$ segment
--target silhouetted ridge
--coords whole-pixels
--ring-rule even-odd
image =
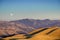
[[[0,36],[2,38],[10,37],[16,35],[14,34],[10,35],[6,35]]]
[[[29,35],[34,35],[43,31],[48,29],[50,28],[45,28],[43,29],[31,34]]]
[[[54,29],[50,31],[47,33],[46,34],[48,35],[52,33],[53,32],[59,28],[55,28],[57,29]]]

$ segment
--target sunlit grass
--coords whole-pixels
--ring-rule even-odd
[[[30,33],[28,35],[23,35],[23,34],[22,35],[20,34],[11,37],[4,38],[5,40],[60,40],[60,28],[58,28],[56,29],[56,27],[53,27],[53,28],[48,28],[49,29],[43,30],[43,28],[42,29],[40,28],[40,29],[37,29],[37,31],[35,30]],[[31,35],[32,33],[37,32],[36,34]],[[47,35],[48,32],[50,33]],[[0,39],[0,40],[3,40],[3,39]],[[55,28],[56,30],[54,30]],[[41,30],[43,30],[42,32]],[[54,31],[52,31],[53,29]],[[28,36],[29,38],[27,38]],[[40,31],[39,30],[40,30]],[[37,31],[38,31],[38,32]],[[50,32],[51,31],[51,32]],[[30,37],[29,37],[30,36]]]

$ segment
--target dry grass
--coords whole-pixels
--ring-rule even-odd
[[[24,36],[23,34],[22,35],[19,34],[19,35],[16,35],[11,37],[7,37],[7,38],[2,38],[6,40],[60,40],[60,28],[57,27],[49,28],[49,29],[45,30],[34,35],[31,38],[25,39],[26,38],[26,36]],[[44,28],[38,29],[33,31],[33,32],[29,33],[30,34],[34,33],[34,32],[41,30]],[[47,35],[48,32],[50,32],[51,30],[56,29],[56,30],[54,30],[54,31]],[[57,28],[57,29],[56,28]]]

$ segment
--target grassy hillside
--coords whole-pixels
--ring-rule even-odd
[[[10,37],[2,38],[5,40],[60,40],[60,28],[58,27],[53,27],[49,28],[40,28],[31,32],[26,35],[22,34],[20,34]]]

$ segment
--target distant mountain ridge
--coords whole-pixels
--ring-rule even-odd
[[[37,26],[37,28],[42,27],[47,27],[56,26],[60,26],[60,20],[51,20],[47,19],[43,20],[39,20],[29,19],[24,19],[15,21],[16,22],[22,23],[26,25],[32,26],[36,28]]]
[[[48,20],[50,19],[41,20],[29,19],[20,19],[22,20],[9,21],[0,21],[0,37],[6,35],[4,36],[8,35],[19,34],[24,33],[22,34],[27,34],[27,33],[37,29],[43,27],[43,28],[48,27],[54,27],[55,26],[60,27],[60,20]]]

